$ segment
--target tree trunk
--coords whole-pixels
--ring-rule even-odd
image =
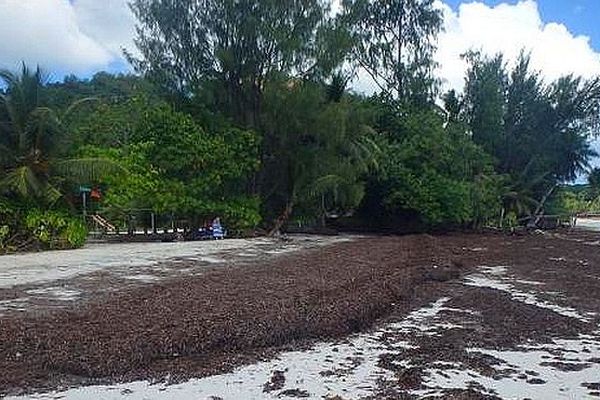
[[[273,236],[278,233],[285,224],[289,219],[292,213],[294,204],[293,201],[288,201],[285,208],[278,218],[276,219],[272,229],[268,232],[268,236],[272,237]]]
[[[326,227],[326,221],[327,213],[325,205],[325,194],[321,195],[321,222],[321,227],[324,228]]]
[[[404,43],[403,36],[404,20],[405,16],[404,14],[405,10],[404,5],[404,1],[402,1],[400,5],[400,17],[398,23],[398,44],[397,55],[398,59],[397,74],[397,80],[398,100],[402,99],[404,92],[403,88],[404,82],[404,71],[402,57],[403,47]]]
[[[527,225],[528,228],[535,228],[537,225],[541,217],[541,213],[546,202],[558,185],[554,184],[546,193],[541,200],[533,215],[533,217]]]

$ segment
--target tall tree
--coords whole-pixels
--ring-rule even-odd
[[[349,28],[355,44],[352,59],[362,68],[366,70],[384,92],[396,98],[414,101],[422,103],[434,99],[436,83],[433,74],[434,64],[433,57],[436,46],[435,42],[438,34],[442,28],[442,15],[440,10],[435,7],[433,0],[342,0],[343,11],[341,18]]]
[[[598,122],[600,118],[600,78],[587,80],[572,76],[566,76],[548,84],[544,82],[539,74],[531,69],[529,55],[523,52],[512,69],[508,69],[501,55],[489,58],[474,53],[467,56],[471,66],[468,74],[463,105],[463,115],[470,126],[474,140],[496,159],[497,168],[500,173],[510,174],[514,182],[521,182],[516,186],[526,188],[528,198],[546,199],[558,183],[572,180],[587,169],[589,159],[596,153],[590,147],[589,139],[600,134]],[[509,192],[512,199],[517,196],[513,187]]]
[[[265,111],[262,116],[265,133],[263,169],[263,201],[276,219],[275,229],[280,228],[296,209],[322,215],[324,211],[348,211],[358,206],[364,193],[362,175],[375,164],[378,148],[370,138],[371,130],[354,110],[354,105],[346,97],[331,96],[331,91],[316,83],[308,81],[285,82],[271,82],[267,89],[265,99]]]
[[[328,13],[328,4],[321,0],[132,0],[131,7],[138,20],[136,43],[141,53],[141,59],[130,58],[138,71],[146,74],[172,91],[184,96],[196,95],[215,86],[219,89],[210,93],[215,99],[237,122],[249,127],[255,127],[260,113],[262,95],[266,80],[270,76],[280,74],[302,76],[317,73],[318,59],[326,53],[318,50],[323,41],[322,34]]]
[[[473,134],[473,140],[484,148],[488,154],[496,155],[501,145],[500,141],[503,135],[505,109],[507,94],[508,81],[504,59],[502,55],[498,55],[482,63],[482,55],[478,53],[466,53],[465,58],[473,66],[467,72],[463,110]]]

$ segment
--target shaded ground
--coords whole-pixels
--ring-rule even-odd
[[[438,397],[464,399],[503,398],[585,398],[600,395],[600,243],[598,234],[578,232],[522,236],[464,235],[363,238],[249,264],[210,269],[199,275],[174,278],[106,296],[76,309],[59,310],[39,315],[13,314],[1,318],[0,330],[0,393],[15,393],[30,389],[167,377],[170,383],[232,370],[236,366],[280,354],[277,358],[238,369],[234,372],[167,386],[161,384],[150,386],[144,382],[84,388],[55,395],[78,400],[102,393],[103,398],[214,398],[233,399],[310,397],[334,399],[377,398],[397,399]],[[310,346],[313,339],[327,339],[331,341]],[[362,329],[367,333],[346,336]]]

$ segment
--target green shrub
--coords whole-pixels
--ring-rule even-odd
[[[244,198],[240,197],[223,204],[222,208],[223,218],[230,230],[239,232],[241,234],[242,232],[254,229],[261,222],[260,209],[260,203],[259,199],[254,197]]]
[[[7,225],[1,225],[0,228],[0,248],[4,248],[6,240],[8,239],[10,232],[10,227]]]
[[[0,198],[0,254],[2,253],[14,251],[15,245],[14,240],[15,234],[18,230],[19,213],[16,207],[4,199]]]
[[[62,241],[68,245],[68,248],[79,248],[85,245],[88,235],[88,231],[86,225],[80,220],[71,218],[68,223],[66,227],[61,234]]]
[[[36,241],[39,247],[43,249],[64,249],[77,248],[84,245],[87,237],[87,228],[83,222],[75,218],[61,212],[53,211],[44,211],[37,209],[31,209],[25,217],[25,228]]]

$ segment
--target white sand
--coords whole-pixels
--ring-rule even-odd
[[[577,218],[576,223],[576,227],[588,230],[596,231],[600,231],[600,219],[582,218]]]
[[[243,239],[231,239],[220,241],[207,241],[163,243],[92,244],[77,250],[43,252],[0,256],[0,288],[7,288],[18,285],[53,281],[118,267],[150,266],[174,259],[191,259],[207,265],[223,262],[222,254],[227,253],[240,253],[245,257],[256,257],[262,255],[274,255],[291,252],[309,247],[322,246],[351,239],[346,236],[325,237],[315,236],[292,236],[292,240],[288,242],[267,238]]]

